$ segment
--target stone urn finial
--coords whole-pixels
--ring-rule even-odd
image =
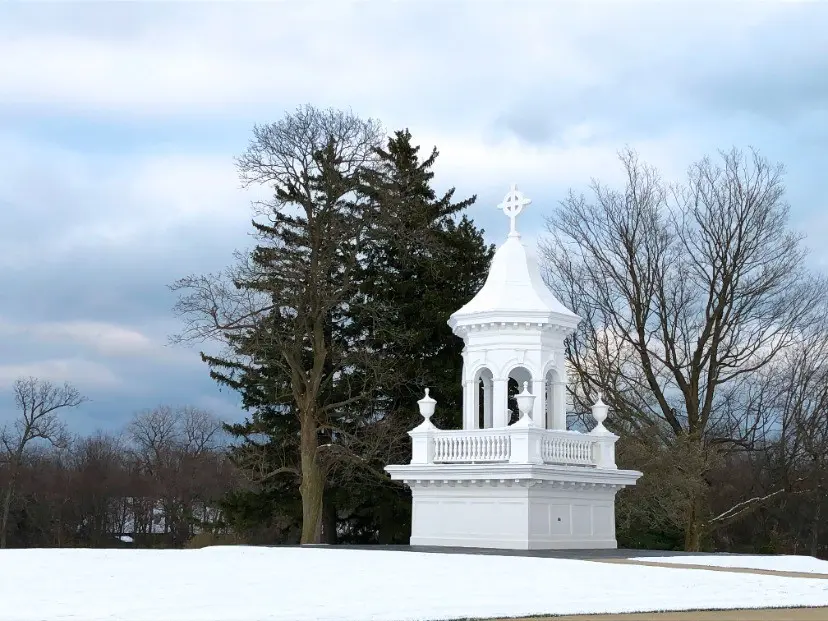
[[[526,424],[533,424],[531,416],[536,395],[530,393],[528,389],[528,382],[523,382],[523,392],[517,395],[516,399],[521,417],[519,422]]]
[[[608,413],[608,405],[602,401],[602,394],[600,391],[597,396],[597,401],[592,407],[592,415],[596,422],[596,425],[590,433],[596,434],[611,433],[604,427],[603,422],[607,419]]]
[[[429,396],[429,388],[425,388],[425,397],[421,399],[417,402],[421,416],[424,418],[423,424],[431,425],[430,418],[434,414],[436,405],[436,400]]]

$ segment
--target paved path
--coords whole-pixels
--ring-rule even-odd
[[[554,617],[535,617],[524,619],[507,619],[495,621],[824,621],[828,620],[828,608],[788,608],[784,609],[757,609],[739,610],[650,613],[615,614],[558,616]]]
[[[784,577],[820,579],[824,579],[828,580],[828,574],[804,572],[799,572],[750,568],[731,567],[713,566],[709,565],[661,562],[657,561],[625,559],[614,559],[606,558],[604,559],[584,559],[592,562],[596,562],[620,564],[630,564],[677,569],[690,569],[737,573],[757,574]],[[828,616],[826,616],[824,621],[828,621]]]
[[[534,617],[527,619],[511,619],[507,621],[828,621],[828,607],[810,608],[746,609],[738,610],[653,612],[641,613],[581,615],[574,615],[547,617]],[[593,562],[639,565],[680,569],[689,569],[715,571],[734,573],[747,573],[797,578],[823,579],[828,580],[828,574],[782,571],[689,564],[681,564],[644,560],[635,560],[627,558],[594,557],[581,559]]]

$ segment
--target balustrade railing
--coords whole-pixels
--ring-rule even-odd
[[[511,453],[511,441],[508,430],[498,429],[487,429],[470,431],[460,430],[449,430],[437,431],[434,438],[434,463],[473,463],[509,461]]]
[[[494,429],[466,430],[433,430],[430,435],[432,463],[487,463],[512,461],[512,428],[507,428]],[[535,429],[531,431],[534,441],[529,450],[539,457],[539,461],[549,464],[595,466],[599,463],[598,446],[604,439],[598,436],[569,431]]]
[[[543,464],[589,466],[604,469],[618,469],[615,460],[615,443],[619,438],[603,427],[608,407],[602,400],[600,394],[592,410],[596,425],[589,433],[561,430],[547,430],[534,425],[530,417],[534,397],[528,390],[528,382],[524,382],[524,392],[517,396],[522,417],[518,422],[509,427],[471,430],[440,430],[429,421],[434,412],[436,401],[430,397],[427,388],[425,397],[418,402],[424,421],[409,433],[412,439],[412,464],[422,465],[435,464],[475,464],[480,463]]]
[[[596,439],[589,436],[577,435],[571,432],[561,432],[547,431],[541,442],[541,457],[544,463],[557,464],[594,465],[597,461],[593,454],[593,448],[596,444]]]

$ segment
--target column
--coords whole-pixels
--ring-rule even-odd
[[[484,377],[483,382],[484,401],[483,402],[484,428],[491,428],[493,425],[493,379]]]
[[[553,392],[554,396],[553,401],[554,406],[553,417],[553,429],[566,430],[567,426],[566,417],[566,386],[565,381],[558,380],[553,385]]]
[[[546,396],[545,381],[542,377],[541,379],[534,379],[531,384],[532,388],[531,391],[536,397],[533,405],[532,418],[536,426],[540,428],[546,428]]]
[[[481,405],[480,382],[481,380],[477,379],[472,382],[471,393],[473,396],[473,412],[471,418],[471,426],[466,429],[478,429],[480,424],[480,409]]]
[[[493,380],[492,402],[493,422],[493,427],[499,428],[506,427],[508,424],[507,400],[508,394],[508,378],[501,379],[497,378]]]
[[[476,397],[475,382],[471,380],[467,380],[463,382],[463,417],[462,428],[465,430],[475,429],[477,425],[476,420],[477,418],[475,406],[477,401]]]

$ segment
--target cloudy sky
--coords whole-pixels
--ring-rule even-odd
[[[670,178],[679,179],[692,161],[719,148],[753,146],[786,165],[793,226],[807,233],[815,267],[828,270],[828,252],[828,3],[671,3],[453,2],[415,2],[131,3],[1,3],[0,12],[0,423],[15,415],[9,387],[15,378],[28,375],[73,383],[92,401],[67,415],[74,430],[119,429],[134,411],[161,403],[198,405],[227,418],[240,415],[233,394],[219,393],[193,349],[166,347],[167,336],[178,329],[167,284],[188,273],[216,271],[230,262],[232,250],[249,246],[250,195],[240,189],[231,158],[243,151],[253,124],[275,121],[301,104],[351,108],[358,114],[377,118],[390,130],[407,127],[423,147],[439,146],[438,183],[480,197],[471,214],[497,243],[509,226],[494,207],[514,180],[534,200],[519,226],[534,239],[542,233],[544,217],[570,187],[583,190],[593,176],[609,183],[619,178],[616,151],[628,144]]]

